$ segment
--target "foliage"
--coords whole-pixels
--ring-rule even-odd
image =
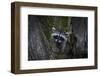
[[[68,29],[68,17],[52,16],[39,16],[39,21],[41,22],[43,30],[48,40],[49,38],[50,40],[50,35],[52,31],[52,27],[54,27],[59,30],[63,30],[61,31],[66,32]]]

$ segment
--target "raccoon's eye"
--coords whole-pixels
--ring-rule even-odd
[[[55,40],[56,39],[59,38],[57,36],[53,36]]]
[[[60,40],[63,41],[64,41],[64,38],[60,37]]]

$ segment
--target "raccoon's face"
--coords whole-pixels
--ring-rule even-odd
[[[65,40],[62,36],[58,35],[54,35],[56,36],[53,36],[54,41],[56,44],[57,48],[61,49],[63,44]]]
[[[59,31],[53,28],[53,31],[51,35],[55,44],[56,44],[56,47],[61,50],[63,48],[64,44],[67,40],[67,38],[64,32]]]

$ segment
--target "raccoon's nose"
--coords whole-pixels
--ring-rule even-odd
[[[54,40],[57,42],[57,39]]]
[[[61,40],[57,41],[60,43],[61,43]]]

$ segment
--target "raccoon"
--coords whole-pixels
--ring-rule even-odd
[[[64,32],[55,28],[56,27],[52,27],[51,40],[52,43],[51,44],[53,50],[52,54],[55,59],[54,55],[55,56],[57,56],[63,54],[64,55],[67,42],[68,40],[69,42],[69,37],[70,33],[68,32]]]

